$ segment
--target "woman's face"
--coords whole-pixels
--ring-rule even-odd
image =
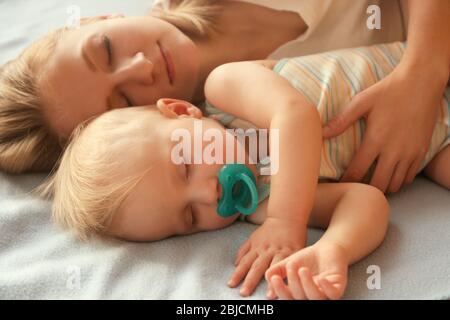
[[[198,65],[196,48],[193,42],[174,26],[162,20],[147,16],[145,17],[119,17],[99,20],[68,31],[59,42],[47,64],[43,67],[41,87],[41,95],[43,102],[44,113],[51,126],[60,137],[66,138],[80,122],[114,108],[154,104],[158,98],[165,96],[182,99],[190,100],[194,93],[198,76]]]

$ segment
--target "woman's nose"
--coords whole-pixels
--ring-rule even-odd
[[[138,82],[145,85],[152,85],[154,82],[154,75],[153,73],[154,69],[154,65],[142,52],[138,52],[132,57],[123,62],[123,65],[118,68],[116,75],[121,82],[127,81]]]

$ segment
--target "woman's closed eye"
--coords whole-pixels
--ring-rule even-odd
[[[114,61],[113,60],[113,48],[112,43],[110,39],[105,33],[102,37],[102,41],[106,54],[107,60],[106,58],[107,65],[108,67],[112,67]],[[120,94],[123,99],[125,103],[125,107],[129,107],[134,106],[133,102],[131,100],[127,95],[122,92]]]
[[[102,41],[106,51],[107,55],[107,65],[110,66],[112,65],[113,61],[113,55],[112,44],[108,36],[104,35],[103,35],[102,39],[104,40]]]

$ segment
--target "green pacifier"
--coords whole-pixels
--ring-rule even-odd
[[[250,215],[256,210],[258,203],[258,194],[256,186],[256,180],[254,174],[248,167],[243,164],[228,164],[223,166],[219,172],[219,182],[222,188],[222,194],[217,209],[218,214],[223,217],[228,217],[238,212],[239,212],[245,215]]]

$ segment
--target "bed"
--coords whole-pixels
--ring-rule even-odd
[[[55,228],[50,220],[50,203],[31,195],[30,191],[46,178],[42,173],[16,176],[0,173],[0,299],[241,299],[238,289],[227,288],[226,283],[233,270],[234,257],[239,247],[257,226],[240,221],[225,229],[183,237],[176,237],[153,243],[133,243],[114,240],[96,240],[89,243],[78,242],[69,234]],[[423,177],[418,177],[412,185],[389,198],[392,213],[388,232],[385,240],[379,248],[368,257],[350,268],[348,287],[344,299],[450,299],[450,192]],[[66,23],[70,16],[79,10],[82,16],[110,13],[141,14],[150,8],[151,1],[137,0],[114,0],[93,2],[88,0],[46,0],[37,2],[28,0],[2,0],[0,4],[0,65],[14,57],[33,39],[50,30]],[[263,281],[252,296],[244,299],[264,299],[266,286]],[[312,243],[320,237],[322,231],[310,229],[308,243]]]

